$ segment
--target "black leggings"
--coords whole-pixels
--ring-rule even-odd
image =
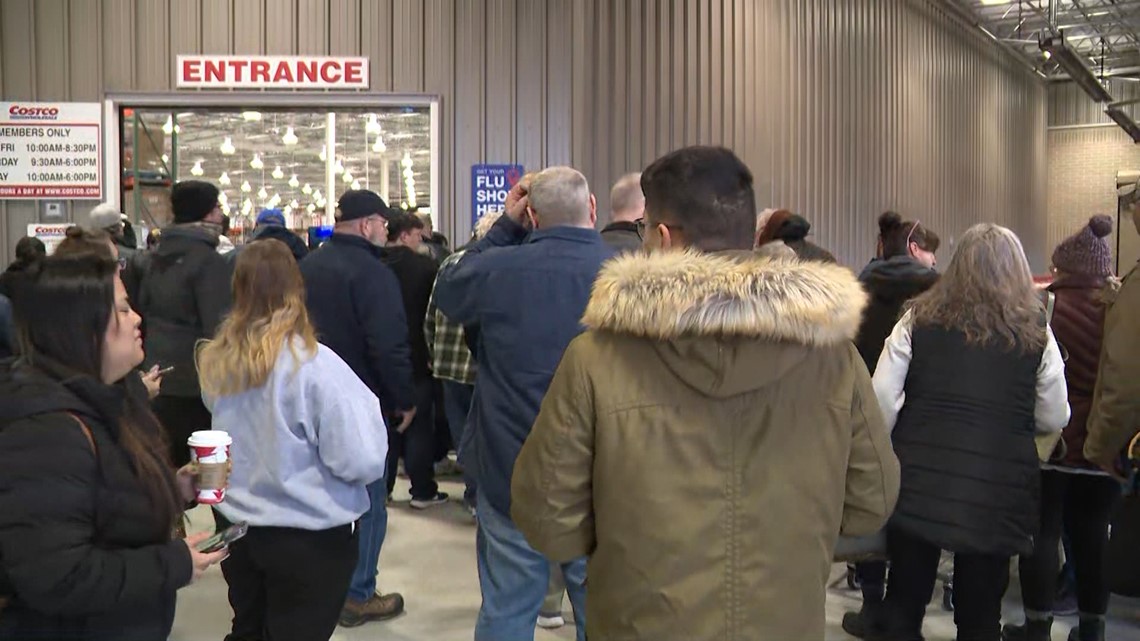
[[[888,553],[890,561],[886,603],[886,638],[890,641],[922,641],[921,630],[925,612],[933,594],[941,552],[937,546],[896,528],[888,528]],[[955,612],[954,619],[958,629],[957,640],[962,641],[999,641],[1002,600],[1009,581],[1009,557],[973,554],[956,554],[954,561]]]
[[[1062,527],[1069,536],[1075,569],[1077,601],[1080,613],[1102,615],[1106,613],[1109,596],[1104,577],[1104,554],[1108,539],[1108,528],[1111,512],[1121,493],[1120,485],[1110,477],[1043,470],[1041,487],[1041,527],[1032,555],[1021,557],[1019,563],[1024,608],[1031,612],[1052,613],[1060,562],[1058,550]]]

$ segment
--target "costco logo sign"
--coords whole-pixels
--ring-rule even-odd
[[[9,120],[22,120],[51,121],[58,120],[59,114],[59,108],[54,106],[24,106],[17,103],[11,105],[8,111]]]

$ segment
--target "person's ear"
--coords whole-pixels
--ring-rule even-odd
[[[661,239],[661,249],[667,250],[673,248],[677,242],[672,237],[672,230],[667,226],[663,224],[660,224],[656,227]]]
[[[592,192],[590,195],[589,201],[590,219],[591,225],[596,225],[597,219],[597,202],[596,197]]]

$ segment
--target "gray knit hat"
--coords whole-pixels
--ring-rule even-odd
[[[1052,255],[1053,266],[1061,272],[1078,275],[1101,276],[1112,276],[1112,253],[1106,238],[1112,233],[1113,225],[1112,219],[1105,214],[1091,217],[1086,226],[1077,233],[1061,242]]]

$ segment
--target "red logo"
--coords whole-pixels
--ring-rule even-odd
[[[18,104],[13,104],[8,111],[9,116],[14,120],[54,120],[58,118],[59,114],[59,109],[55,107],[22,106]]]

